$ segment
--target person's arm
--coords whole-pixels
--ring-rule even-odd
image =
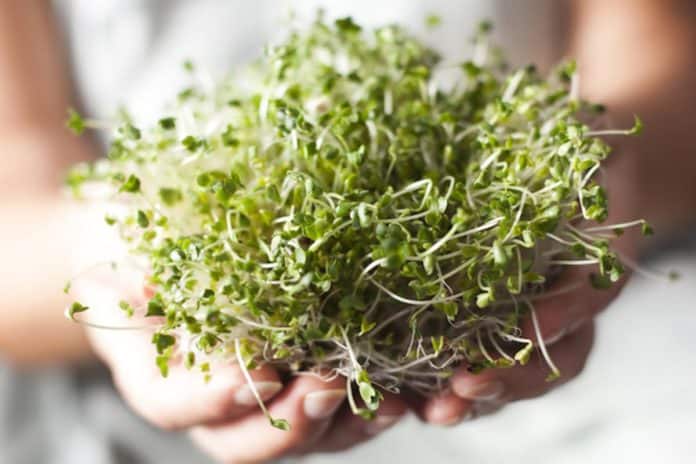
[[[92,155],[92,148],[87,140],[74,137],[65,128],[66,109],[71,105],[72,92],[67,63],[49,1],[4,2],[0,16],[0,301],[0,358],[16,364],[56,363],[88,357],[90,350],[81,329],[63,318],[62,309],[66,302],[62,297],[61,286],[71,275],[71,252],[87,234],[75,220],[75,210],[64,201],[60,192],[61,179],[68,165]]]
[[[642,136],[624,139],[613,162],[625,166],[632,165],[638,213],[654,225],[658,237],[668,237],[696,220],[696,151],[694,140],[696,122],[696,3],[689,0],[577,0],[573,2],[573,32],[568,55],[577,58],[583,97],[607,105],[613,125],[630,126],[633,114],[639,115],[645,122]],[[611,182],[626,177],[621,170],[613,168]]]
[[[634,113],[644,121],[644,131],[640,136],[615,139],[608,139],[616,151],[609,160],[603,180],[609,193],[610,211],[609,223],[644,218],[654,226],[657,242],[664,241],[695,222],[696,216],[696,149],[694,145],[696,126],[696,3],[690,0],[575,0],[570,3],[571,22],[568,57],[577,59],[582,97],[590,101],[604,103],[608,109],[608,125],[626,129],[632,126]],[[546,382],[547,369],[539,354],[526,366],[500,370],[489,370],[477,376],[461,370],[452,378],[452,390],[423,404],[419,412],[429,422],[451,424],[459,419],[490,412],[509,402],[541,395],[581,373],[592,346],[593,320],[618,294],[619,286],[607,291],[595,291],[588,283],[588,268],[568,271],[556,284],[556,289],[574,283],[584,283],[578,290],[539,303],[536,312],[549,354],[562,373],[561,382]],[[636,258],[652,242],[628,230],[614,245],[626,256]],[[524,329],[531,334],[531,322]]]

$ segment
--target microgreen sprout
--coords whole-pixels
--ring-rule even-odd
[[[237,72],[212,89],[196,83],[196,68],[186,63],[193,83],[178,96],[163,118],[146,127],[136,128],[128,116],[111,128],[113,139],[108,158],[91,166],[78,166],[69,178],[75,192],[83,182],[104,182],[130,213],[106,217],[136,254],[149,262],[149,283],[156,292],[147,305],[147,316],[162,319],[153,338],[163,376],[173,353],[209,376],[210,357],[236,359],[271,424],[286,430],[288,423],[271,417],[254,388],[248,369],[265,362],[287,371],[345,376],[352,411],[370,419],[379,406],[382,390],[410,389],[427,394],[443,389],[453,368],[463,363],[472,371],[526,363],[536,346],[556,378],[559,374],[542,341],[533,301],[554,296],[545,291],[551,278],[567,266],[593,266],[592,284],[601,289],[614,284],[625,270],[609,242],[629,226],[652,232],[644,220],[597,226],[608,217],[608,197],[595,176],[611,149],[599,136],[636,134],[642,124],[623,132],[593,127],[597,106],[579,100],[573,88],[577,71],[573,63],[562,65],[546,79],[531,66],[507,73],[488,37],[489,24],[479,28],[474,59],[460,64],[458,84],[446,87],[435,79],[440,56],[396,25],[365,31],[348,17],[329,23],[319,18],[307,31],[293,31],[283,44],[268,47],[263,61]],[[538,340],[520,337],[520,320],[531,316]],[[73,111],[68,124],[78,134],[88,125]],[[69,309],[70,316],[87,308],[77,304]],[[129,317],[135,310],[125,302],[121,308]]]

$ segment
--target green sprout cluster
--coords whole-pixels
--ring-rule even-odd
[[[642,222],[587,228],[587,221],[600,223],[607,218],[607,196],[594,177],[611,148],[597,136],[638,132],[640,124],[627,131],[592,131],[588,125],[601,108],[577,99],[573,63],[563,64],[546,80],[532,67],[508,71],[489,42],[485,25],[474,39],[476,60],[444,66],[437,53],[395,25],[366,32],[348,17],[331,23],[319,18],[308,30],[292,32],[282,45],[268,47],[262,61],[239,71],[212,88],[197,84],[182,91],[163,118],[148,128],[137,128],[126,116],[116,126],[106,161],[76,167],[67,182],[77,191],[87,181],[107,184],[128,213],[105,218],[147,263],[150,286],[156,291],[142,311],[161,321],[153,338],[163,376],[172,357],[182,355],[188,367],[209,374],[211,357],[237,359],[245,370],[266,362],[286,372],[312,372],[326,377],[345,376],[352,410],[369,418],[380,404],[380,389],[395,391],[405,388],[426,393],[444,388],[451,369],[463,363],[473,371],[525,363],[537,342],[521,336],[520,321],[534,312],[532,302],[545,288],[548,279],[569,265],[596,265],[593,284],[603,288],[620,278],[624,268],[609,245],[610,233]],[[73,113],[68,124],[77,132],[96,124]],[[458,75],[452,85],[439,84],[438,75],[445,71]],[[137,309],[123,302],[122,309],[130,315]],[[198,71],[189,63],[186,67],[194,79]],[[273,419],[274,426],[286,428],[284,421]],[[552,377],[558,372],[548,358]]]

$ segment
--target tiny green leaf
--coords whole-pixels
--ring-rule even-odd
[[[81,135],[84,131],[86,126],[84,120],[76,110],[70,108],[68,111],[68,118],[66,122],[66,126],[76,135]]]
[[[426,18],[425,23],[428,28],[435,28],[441,25],[442,21],[441,17],[439,15],[435,14],[429,14]]]
[[[612,286],[612,281],[608,276],[595,273],[591,273],[589,277],[592,287],[599,290],[606,290]]]
[[[168,130],[174,129],[176,126],[176,119],[173,117],[165,117],[167,118],[163,118],[158,121],[159,126],[163,129]]]
[[[654,231],[650,224],[644,221],[641,225],[641,231],[642,235],[646,236],[650,236],[654,234]]]
[[[168,376],[169,370],[169,356],[164,355],[160,355],[156,357],[156,364],[160,371],[161,376],[165,378]]]
[[[138,225],[142,228],[146,228],[149,226],[150,222],[147,215],[144,211],[138,209],[137,214],[137,221]]]
[[[159,332],[155,332],[157,333],[153,334],[152,341],[156,347],[158,354],[163,354],[167,348],[173,346],[176,342],[176,338],[171,335]]]
[[[74,315],[88,310],[89,308],[76,301],[77,302],[73,302],[68,311],[68,315],[70,319],[74,319]]]
[[[119,190],[119,192],[137,193],[140,192],[140,186],[141,186],[139,178],[132,174],[128,176],[128,177]]]
[[[636,115],[634,115],[634,123],[633,127],[629,130],[629,135],[637,135],[643,132],[643,123],[641,119]]]
[[[292,428],[291,427],[288,421],[284,419],[280,418],[276,418],[270,417],[272,418],[269,418],[271,425],[276,428],[284,431],[288,431]]]

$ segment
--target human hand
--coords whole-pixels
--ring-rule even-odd
[[[534,301],[534,313],[522,324],[522,336],[534,341],[535,351],[527,364],[504,369],[489,369],[477,374],[467,371],[465,365],[452,375],[449,389],[434,397],[417,403],[415,410],[422,419],[433,424],[452,425],[497,411],[508,403],[543,395],[578,376],[582,371],[592,348],[594,336],[594,318],[616,298],[629,278],[639,252],[639,245],[642,241],[638,230],[633,227],[612,241],[612,247],[627,267],[625,274],[608,289],[595,289],[589,277],[596,272],[596,266],[572,266],[566,269],[549,288],[545,296]],[[605,224],[609,225],[640,217],[640,195],[635,164],[628,156],[613,160],[604,174],[605,178],[611,177],[608,189],[612,208]],[[560,377],[552,381],[547,380],[554,366],[560,373]]]
[[[257,391],[273,417],[286,419],[291,427],[289,431],[274,429],[258,406],[256,398],[246,381],[242,370],[234,363],[218,363],[210,368],[212,379],[206,383],[202,373],[185,369],[182,359],[171,359],[167,378],[163,378],[155,363],[156,352],[151,342],[154,325],[137,311],[147,299],[142,290],[142,277],[135,272],[107,271],[101,277],[93,273],[87,278],[76,279],[70,294],[92,309],[78,315],[79,320],[116,327],[130,327],[130,330],[109,330],[90,328],[88,334],[95,351],[111,370],[115,384],[126,401],[136,412],[158,427],[169,430],[189,430],[193,440],[206,452],[221,462],[261,462],[285,456],[345,449],[375,436],[399,420],[406,411],[406,404],[396,396],[386,393],[374,421],[367,421],[353,414],[344,402],[346,383],[343,377],[325,381],[313,376],[297,376],[285,381],[278,372],[268,365],[249,371]],[[129,319],[118,308],[118,301],[127,300],[137,312]]]
[[[554,286],[556,290],[578,281],[584,284],[576,290],[549,299],[538,301],[535,306],[535,313],[543,344],[538,341],[531,318],[523,326],[523,336],[534,341],[536,351],[526,365],[519,365],[505,369],[489,369],[475,375],[464,368],[459,368],[451,378],[449,390],[425,401],[416,408],[420,416],[427,422],[442,425],[451,425],[494,412],[511,402],[540,396],[578,376],[583,369],[593,344],[594,332],[594,316],[605,307],[619,291],[618,285],[610,290],[597,290],[591,287],[588,276],[576,271],[565,274]],[[549,359],[560,372],[561,377],[552,381],[546,380],[551,371],[545,358]]]

